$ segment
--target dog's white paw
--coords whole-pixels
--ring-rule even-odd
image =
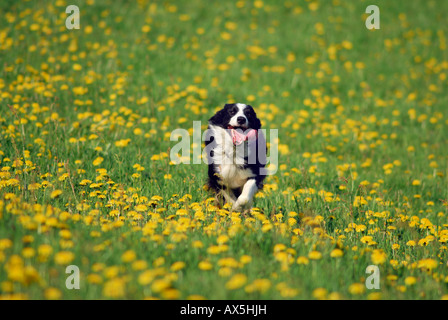
[[[247,207],[251,205],[250,201],[248,198],[240,196],[237,200],[232,207],[232,210],[235,211],[241,211]]]

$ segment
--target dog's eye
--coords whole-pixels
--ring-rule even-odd
[[[233,116],[234,115],[236,114],[236,110],[233,109],[229,111],[229,114]]]
[[[247,115],[253,115],[254,113],[253,109],[248,108],[244,110],[244,113]]]

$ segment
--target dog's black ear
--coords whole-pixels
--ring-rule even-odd
[[[224,108],[220,110],[214,115],[214,116],[209,119],[209,122],[214,125],[220,125],[222,126],[225,119],[225,117],[227,113],[225,109]]]
[[[261,122],[256,116],[255,119],[252,121],[254,122],[252,126],[253,129],[258,130],[261,128]]]
[[[258,130],[261,128],[261,122],[258,118],[255,111],[252,106],[248,105],[250,111],[247,115],[250,123],[250,127],[253,129]]]

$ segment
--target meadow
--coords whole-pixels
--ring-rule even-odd
[[[369,31],[365,26],[367,1],[318,0],[156,1],[70,0],[42,1],[0,1],[0,299],[448,299],[448,183],[447,50],[446,1],[378,1],[382,28]],[[206,185],[206,164],[174,164],[170,156],[172,131],[180,127],[192,132],[193,121],[201,121],[203,130],[214,112],[231,101],[252,104],[265,129],[278,129],[278,159],[275,175],[269,175],[250,212],[240,213],[217,205]],[[66,266],[76,265],[80,272],[80,290],[66,288]],[[80,29],[66,29],[67,5],[77,5],[80,10]],[[365,284],[368,265],[378,266],[380,289],[368,289]]]

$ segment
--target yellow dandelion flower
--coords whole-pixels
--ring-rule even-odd
[[[247,264],[251,262],[252,261],[252,257],[248,255],[244,255],[240,257],[240,262],[244,264]]]
[[[429,258],[427,259],[423,259],[419,261],[417,267],[420,268],[427,269],[431,270],[437,268],[438,264],[438,262],[434,259]]]
[[[332,251],[330,254],[330,256],[334,258],[338,258],[343,256],[343,251],[340,249],[337,248],[333,250]]]
[[[189,212],[185,209],[180,209],[176,211],[176,215],[183,216],[187,215],[188,213]]]
[[[206,261],[200,261],[198,265],[199,269],[203,270],[205,271],[210,270],[214,267],[213,266],[210,262]]]
[[[379,249],[372,251],[371,257],[372,263],[376,265],[383,264],[386,260],[387,256],[385,252]]]
[[[265,292],[271,287],[271,281],[268,279],[256,279],[250,284],[245,287],[245,290],[247,293],[258,292],[264,293]]]
[[[58,197],[62,194],[62,190],[56,189],[58,190],[54,190],[51,194],[50,196],[53,200],[54,199]]]
[[[94,167],[95,166],[99,166],[104,160],[105,159],[101,157],[97,157],[93,162]]]
[[[321,253],[318,251],[312,251],[308,254],[308,258],[312,260],[318,260],[322,258],[322,253]]]
[[[280,290],[280,295],[285,298],[292,298],[298,295],[300,291],[294,288],[285,287]]]
[[[374,292],[370,293],[367,297],[368,300],[381,300],[382,296],[383,295],[379,292]]]
[[[199,240],[194,240],[192,244],[193,248],[202,248],[204,246],[202,242]]]
[[[416,246],[416,242],[414,240],[410,240],[405,244],[408,246],[412,247]]]
[[[25,247],[27,248],[22,249],[22,256],[25,258],[31,258],[35,255],[35,251],[34,249],[30,247]]]
[[[137,260],[132,263],[132,269],[134,270],[138,270],[136,271],[142,270],[146,268],[147,268],[147,262],[144,260]]]
[[[317,288],[313,290],[312,295],[315,299],[323,300],[327,298],[328,290],[324,288]]]
[[[124,263],[128,263],[134,261],[136,259],[136,255],[134,251],[132,250],[128,250],[122,254],[121,259]]]
[[[416,278],[412,276],[409,276],[405,278],[405,284],[408,286],[414,285],[417,281],[417,278]]]
[[[87,282],[91,284],[101,284],[102,282],[102,277],[100,275],[96,274],[89,274],[87,277]]]
[[[141,273],[138,278],[138,283],[141,285],[147,285],[153,281],[156,275],[153,270],[148,270]]]
[[[108,281],[104,284],[103,290],[103,294],[105,297],[114,298],[122,298],[125,294],[125,284],[124,280],[119,278],[115,278]]]
[[[157,279],[159,280],[155,280],[151,286],[151,290],[157,293],[162,291],[170,287],[170,282],[166,279]]]
[[[164,299],[170,300],[177,299],[180,297],[180,291],[176,289],[172,288],[168,288],[170,289],[163,290],[161,293],[161,297]]]
[[[62,293],[59,289],[51,287],[46,289],[45,288],[44,295],[45,299],[50,300],[58,300],[61,298],[62,294]]]
[[[220,235],[217,239],[217,243],[219,244],[223,244],[227,242],[228,242],[229,238],[227,235]]]
[[[39,246],[37,251],[38,253],[38,260],[41,262],[46,262],[48,258],[52,253],[53,252],[53,248],[49,245],[47,244],[43,244]]]
[[[186,265],[185,262],[179,261],[174,263],[173,263],[170,268],[173,271],[177,271],[183,269],[185,266]]]
[[[146,33],[150,32],[151,28],[150,26],[146,25],[144,25],[141,30],[142,30],[142,32]]]
[[[221,253],[221,249],[220,246],[213,245],[211,246],[207,249],[207,252],[210,254],[217,254]]]
[[[360,295],[364,293],[365,291],[365,284],[359,283],[355,283],[351,285],[350,284],[348,291],[353,295]]]
[[[67,265],[71,263],[74,260],[75,256],[72,252],[66,251],[62,251],[57,253],[56,253],[54,257],[55,263],[61,265]]]
[[[308,265],[309,263],[309,259],[307,257],[301,256],[297,258],[296,263],[300,265]]]
[[[308,7],[310,11],[314,11],[318,10],[319,6],[319,3],[317,2],[312,2],[310,3],[309,3]]]
[[[229,290],[233,290],[241,288],[247,281],[247,276],[243,274],[236,274],[226,283],[225,287]]]
[[[128,146],[129,142],[130,144],[131,139],[120,139],[122,140],[115,141],[115,146],[122,148]]]

